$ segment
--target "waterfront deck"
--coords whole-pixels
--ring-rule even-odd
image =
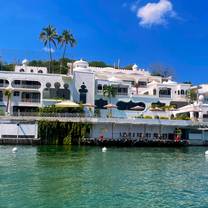
[[[111,146],[120,147],[180,147],[189,145],[189,144],[188,140],[182,140],[178,141],[174,140],[159,140],[161,139],[153,140],[149,140],[145,139],[141,140],[134,139],[122,139],[118,140],[108,139],[101,140],[97,139],[86,139],[81,142],[82,145],[96,146],[100,146],[113,147]]]
[[[123,124],[142,125],[146,125],[165,126],[172,126],[185,127],[198,126],[201,124],[198,122],[194,122],[190,120],[174,120],[156,119],[152,119],[132,118],[114,118],[116,117],[111,118],[97,117],[88,116],[81,114],[65,114],[61,113],[53,114],[55,113],[49,114],[41,114],[43,115],[36,114],[26,113],[28,114],[18,115],[4,116],[0,116],[0,120],[5,121],[3,120],[8,120],[17,122],[21,121],[28,122],[35,122],[43,120],[50,121],[68,122],[83,123],[88,123],[95,124],[99,123],[104,124],[110,124],[108,123],[115,124]],[[208,127],[208,122],[207,125]]]

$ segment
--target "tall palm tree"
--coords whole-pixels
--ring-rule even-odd
[[[57,44],[56,46],[56,40],[58,39],[58,35],[56,31],[56,28],[51,25],[46,26],[48,27],[43,28],[40,34],[40,39],[44,44],[45,47],[48,47],[49,51],[50,62],[49,63],[49,71],[51,72],[52,55],[52,45],[56,48]]]
[[[66,52],[68,44],[69,45],[72,47],[74,47],[77,43],[72,33],[68,30],[64,30],[60,36],[58,37],[58,41],[60,45],[61,43],[61,47],[65,48],[63,50],[63,54],[62,59],[66,58],[65,57]]]
[[[60,72],[61,74],[61,70],[63,66],[63,63],[65,56],[68,44],[69,45],[72,47],[74,47],[77,43],[72,33],[68,30],[64,30],[60,36],[58,38],[58,42],[61,46],[62,48],[63,46],[63,52],[61,64],[60,68]]]
[[[13,92],[9,89],[7,89],[4,94],[5,94],[6,98],[7,96],[7,101],[6,112],[9,113],[10,111],[9,107],[10,109],[10,101],[12,93]]]

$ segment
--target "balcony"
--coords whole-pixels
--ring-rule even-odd
[[[20,102],[29,103],[40,103],[40,99],[30,98],[22,98]]]
[[[39,89],[40,87],[40,85],[34,85],[20,84],[13,84],[13,86],[12,84],[13,88],[23,88],[26,89],[24,88],[31,89]]]
[[[8,87],[8,84],[4,83],[0,83],[0,87],[3,88]]]
[[[171,98],[171,95],[160,94],[159,97],[160,98]]]

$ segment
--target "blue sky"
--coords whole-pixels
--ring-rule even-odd
[[[147,68],[154,63],[161,63],[173,67],[176,73],[176,79],[179,81],[191,81],[195,83],[208,82],[208,15],[207,10],[208,6],[208,2],[204,0],[113,0],[40,0],[14,0],[6,1],[0,0],[1,5],[0,16],[0,54],[5,60],[8,56],[13,59],[32,58],[36,58],[48,55],[43,52],[42,43],[38,40],[40,29],[49,24],[54,25],[60,33],[65,28],[70,28],[78,42],[77,47],[68,51],[68,56],[75,59],[83,58],[89,60],[102,60],[110,64],[114,64],[119,58],[121,65],[125,65],[135,63],[142,68]]]

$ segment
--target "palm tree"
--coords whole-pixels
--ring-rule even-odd
[[[103,88],[103,95],[109,99],[109,103],[111,103],[111,98],[116,96],[116,92],[114,87],[110,85],[111,86],[107,86]]]
[[[111,103],[111,98],[116,96],[116,91],[114,87],[110,85],[111,86],[107,86],[103,88],[103,95],[109,99],[109,103]],[[109,113],[111,118],[112,114],[112,110],[110,107],[110,112]]]
[[[9,110],[10,102],[10,101],[12,93],[10,89],[7,89],[5,92],[5,96],[7,97],[7,101],[6,112],[9,113],[10,109]]]
[[[136,89],[136,93],[138,96],[138,92],[139,84],[137,81],[134,86]]]
[[[58,38],[58,42],[61,46],[62,48],[63,46],[63,54],[61,63],[60,70],[60,72],[63,65],[63,63],[65,56],[67,48],[68,44],[69,45],[73,48],[77,43],[72,33],[68,30],[64,30],[60,36]]]
[[[63,59],[65,58],[65,54],[67,49],[67,46],[70,45],[72,47],[74,47],[77,43],[72,33],[68,30],[64,30],[60,36],[58,37],[58,41],[61,45],[61,47],[64,47],[63,52],[62,60]]]
[[[56,40],[58,39],[58,35],[56,31],[56,27],[55,29],[52,25],[48,25],[48,27],[43,28],[41,33],[40,34],[40,39],[44,44],[45,48],[47,46],[49,49],[49,55],[50,59],[49,66],[49,71],[51,72],[52,55],[52,44],[56,49]]]

